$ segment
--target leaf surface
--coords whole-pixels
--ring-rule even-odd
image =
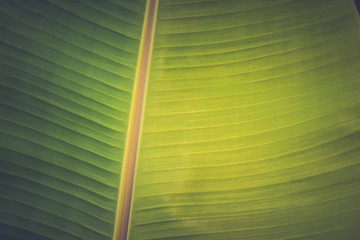
[[[142,59],[141,46],[147,1],[113,0],[51,0],[13,1],[3,0],[0,11],[0,99],[0,239],[112,239],[121,200],[117,196],[127,174],[126,143],[133,133],[131,126],[140,130],[139,147],[134,148],[137,163],[130,215],[128,239],[210,239],[357,239],[360,233],[360,151],[360,71],[360,20],[353,1],[275,0],[271,1],[207,0],[159,0],[152,56],[144,64],[151,64],[146,90],[143,115],[129,117],[138,98],[136,81]]]
[[[145,7],[144,2],[128,1],[105,2],[101,1],[38,1],[1,1],[1,64],[1,133],[1,153],[0,170],[1,182],[0,209],[1,239],[112,239],[123,154],[140,38]]]
[[[130,239],[337,239],[345,237],[354,240],[359,233],[359,162],[360,141],[359,136],[359,83],[360,76],[358,68],[360,57],[359,19],[352,1],[160,1],[153,53],[135,183],[133,206],[131,220]]]

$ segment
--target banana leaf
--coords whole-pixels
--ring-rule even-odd
[[[204,239],[209,240],[256,239],[360,239],[360,19],[353,0],[276,0],[272,1],[216,0],[106,0],[2,0],[0,11],[1,25],[0,42],[0,117],[0,239],[100,239]],[[128,167],[131,136],[136,142],[134,172]],[[147,73],[142,94],[137,91],[140,71]],[[128,179],[135,182],[128,190],[131,194],[121,194]],[[125,209],[130,213],[125,222],[116,220]],[[150,2],[155,3],[153,15],[149,14]],[[137,109],[135,103],[144,98],[143,106]],[[152,41],[148,48],[143,46],[147,39]],[[149,68],[143,69],[139,64],[142,60]],[[132,206],[122,205],[125,197]],[[148,58],[144,58],[143,51],[148,51]]]

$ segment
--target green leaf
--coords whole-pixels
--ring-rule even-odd
[[[123,154],[135,72],[145,6],[144,2],[62,1],[58,1],[2,1],[1,6],[1,134],[1,183],[0,208],[1,238],[36,239],[112,239]]]
[[[133,149],[137,157],[133,194],[127,195],[132,203],[129,222],[128,239],[219,239],[358,239],[360,235],[360,71],[360,20],[353,1],[276,0],[270,1],[160,0],[158,5],[149,76],[147,80],[143,115],[137,115],[135,103],[139,98],[135,82],[140,71],[141,49],[149,20],[145,14],[146,1],[114,0],[49,0],[15,1],[5,0],[1,2],[0,87],[1,106],[0,149],[0,239],[113,239],[116,215],[124,202],[118,202],[119,187],[125,185],[123,172],[128,173],[126,153],[130,149],[129,138],[133,137],[131,114],[140,118],[139,147]]]
[[[360,42],[359,19],[352,1],[197,1],[160,1],[157,22],[135,183],[130,232],[130,239],[295,239],[354,239],[359,236],[360,168],[359,68],[360,56]]]

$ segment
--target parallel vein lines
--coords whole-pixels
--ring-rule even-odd
[[[319,239],[328,239],[325,232],[341,233],[332,229],[352,228],[354,220],[358,218],[359,183],[359,99],[356,93],[360,86],[357,64],[359,60],[359,47],[357,26],[351,1],[321,3],[312,1],[274,1],[257,0],[250,3],[235,1],[171,1],[160,2],[153,63],[150,74],[148,96],[138,163],[138,174],[134,194],[134,211],[132,217],[131,239],[194,239],[198,240],[243,239],[289,239],[319,233]]]
[[[144,2],[121,2],[116,4],[106,3],[101,6],[95,1],[84,2],[80,1],[35,1],[29,1],[4,2],[0,12],[1,26],[1,101],[0,108],[2,115],[0,134],[0,173],[1,183],[0,237],[18,238],[27,233],[27,239],[87,239],[100,240],[111,239],[114,223],[114,215],[119,178],[131,97],[143,17]],[[126,15],[116,15],[114,10],[119,10]],[[11,225],[15,230],[5,231]]]

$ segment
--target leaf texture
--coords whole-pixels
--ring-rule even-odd
[[[263,0],[247,1],[170,1],[162,0],[159,5],[153,53],[135,183],[130,232],[130,239],[212,239],[357,239],[360,235],[360,157],[360,100],[359,96],[360,78],[359,66],[360,58],[360,23],[354,3],[350,1],[301,1],[285,0],[267,1]]]
[[[353,0],[272,0],[241,1],[237,0],[160,0],[142,125],[135,177],[128,240],[155,239],[217,240],[248,239],[359,239],[360,233],[360,71],[360,21]],[[146,0],[2,0],[0,11],[0,105],[0,239],[69,239],[103,240],[113,238],[113,233],[125,144],[146,4]]]
[[[141,32],[145,8],[145,3],[141,1],[112,1],[78,0],[74,1],[52,0],[47,1],[34,0],[30,1],[1,1],[1,43],[0,47],[1,101],[1,120],[0,144],[1,148],[0,175],[1,179],[0,192],[0,239],[102,239],[111,239],[113,232],[124,145]]]

